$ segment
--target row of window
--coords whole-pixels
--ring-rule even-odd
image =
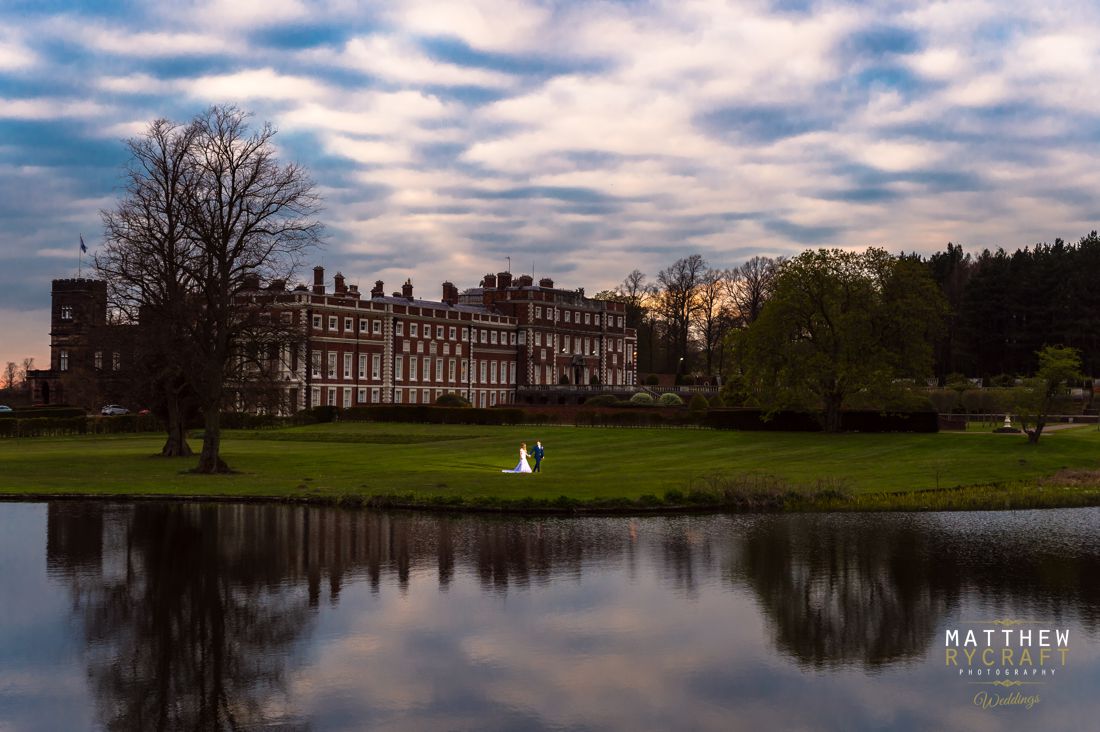
[[[58,367],[60,371],[65,372],[70,371],[70,355],[68,349],[59,349],[59,362]],[[95,351],[93,355],[93,365],[96,370],[103,370],[104,356],[104,352],[100,351]],[[121,356],[119,352],[111,352],[111,370],[118,371],[121,369]]]
[[[600,313],[595,313],[557,309],[547,306],[545,310],[545,320],[556,322],[560,317],[563,322],[581,324],[583,319],[583,325],[600,324]],[[616,326],[620,328],[624,326],[624,317],[606,314],[608,327]],[[544,310],[543,306],[534,306],[534,320],[543,320]]]
[[[368,388],[332,387],[313,387],[312,392],[312,402],[314,406],[327,405],[348,408],[356,405],[381,403],[381,390],[377,387],[369,388],[369,402],[368,397]],[[445,393],[459,393],[452,390],[438,389],[397,388],[394,393],[394,401],[399,404],[430,404]],[[483,407],[511,402],[511,394],[507,391],[494,391],[479,390],[474,399],[478,406]],[[353,394],[356,399],[353,404]]]
[[[515,345],[515,333],[501,332],[497,330],[475,329],[473,333],[474,343],[508,344],[510,335],[510,344]],[[359,319],[359,332],[365,334],[382,335],[382,319],[374,319]],[[432,339],[432,324],[408,323],[408,335],[412,338],[422,337],[428,339]],[[459,334],[456,326],[435,325],[435,339],[440,340],[444,339],[455,340]],[[327,316],[327,331],[340,332],[338,316]],[[316,313],[313,317],[313,329],[324,330],[325,317]],[[346,316],[343,320],[343,332],[352,332],[354,324],[354,318]],[[401,337],[405,335],[405,322],[400,320],[395,325],[395,335]],[[467,341],[470,335],[470,329],[464,326],[461,330],[461,340]]]
[[[563,353],[590,354],[598,354],[599,339],[595,338],[565,335],[561,339]],[[534,346],[539,347],[544,346],[554,348],[555,337],[549,333],[534,332]],[[622,353],[624,342],[620,339],[608,339],[609,352],[617,352]]]
[[[558,369],[551,365],[543,365],[537,364],[532,366],[532,384],[537,385],[543,384],[552,385],[559,383],[561,375],[565,375],[568,382],[573,384],[578,375],[573,368],[566,368]],[[606,385],[617,386],[627,384],[627,380],[631,378],[630,372],[620,368],[607,368],[606,373]],[[592,375],[598,376],[598,371],[584,367],[579,375],[580,380],[578,384],[591,384]]]
[[[443,382],[455,382],[458,376],[463,384],[469,380],[469,361],[465,359],[429,357],[396,356],[394,366],[394,381],[403,381],[407,377],[409,381],[432,381]],[[514,384],[516,377],[515,361],[478,360],[475,373],[480,379],[474,383]],[[338,352],[327,352],[325,363],[327,367],[324,373],[330,379],[338,379]],[[370,380],[381,381],[381,354],[369,354]],[[353,354],[347,352],[343,355],[342,370],[343,378],[350,379],[353,374]],[[368,354],[360,354],[358,358],[357,371],[358,378],[367,379]],[[312,376],[322,377],[322,352],[314,352],[312,362]]]

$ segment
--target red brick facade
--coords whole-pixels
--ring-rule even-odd
[[[528,275],[513,279],[509,272],[486,276],[479,287],[460,293],[452,283],[443,283],[441,301],[415,299],[411,280],[400,291],[386,296],[379,280],[367,298],[337,273],[332,292],[327,291],[323,268],[316,267],[312,286],[287,290],[284,282],[273,282],[263,287],[257,278],[242,296],[267,304],[284,319],[305,329],[304,347],[282,354],[280,374],[288,412],[320,405],[429,404],[445,393],[459,393],[477,407],[515,403],[518,389],[559,383],[631,386],[636,383],[636,335],[625,327],[622,304],[592,300],[579,291],[556,290],[549,279],[534,285]],[[103,352],[97,341],[113,340],[104,333],[120,326],[105,326],[106,300],[103,282],[56,280],[54,284],[54,327],[51,333],[51,370],[34,374],[36,398],[48,404],[66,400],[59,383],[64,359],[101,360],[88,374],[100,380],[124,368],[116,346],[107,369],[102,366]],[[81,282],[78,311],[72,310],[73,282]],[[63,307],[65,316],[78,322],[58,329]],[[124,395],[113,399],[127,405]]]

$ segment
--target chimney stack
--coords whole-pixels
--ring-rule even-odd
[[[442,300],[443,302],[453,306],[458,303],[459,293],[457,288],[452,282],[444,282],[442,285]]]
[[[498,289],[506,289],[511,286],[512,280],[512,274],[509,272],[501,272],[497,274],[497,281]]]
[[[533,283],[533,278],[529,275],[525,274],[518,277],[516,281],[519,287],[530,287]]]
[[[252,273],[248,273],[244,275],[243,282],[245,290],[260,290],[260,280],[259,275]]]
[[[482,281],[481,286],[488,289],[496,289],[496,275],[490,273],[485,276]]]
[[[337,272],[334,278],[334,290],[337,295],[342,295],[346,294],[347,290],[345,283],[345,279],[341,272]]]
[[[542,288],[552,289],[554,286],[554,281],[548,277],[544,277],[539,280],[539,286]]]
[[[402,296],[407,299],[411,301],[413,300],[413,286],[411,282],[411,279],[407,279],[406,283],[402,287]]]
[[[380,298],[384,296],[384,282],[381,280],[377,280],[374,285],[370,292],[371,298]]]
[[[354,284],[348,286],[348,296],[358,300],[360,299],[360,294],[358,290],[358,286]]]
[[[314,281],[312,290],[313,294],[320,295],[325,294],[324,275],[324,268],[321,266],[314,266]]]

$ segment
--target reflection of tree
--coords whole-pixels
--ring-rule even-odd
[[[738,568],[756,594],[773,625],[778,647],[804,664],[814,667],[855,662],[873,666],[923,655],[944,614],[957,597],[957,591],[951,591],[950,567],[932,567],[921,532],[902,530],[863,529],[843,523],[793,520],[779,521],[766,520],[755,523],[745,537]]]
[[[969,606],[977,601],[996,617],[1025,616],[1051,621],[1073,614],[1088,627],[1096,626],[1100,589],[1092,579],[1100,574],[1100,552],[1097,546],[1075,546],[1068,552],[1043,543],[1030,531],[992,534],[975,520],[961,533],[948,531],[934,521],[917,523],[903,518],[814,516],[763,518],[751,524],[737,546],[730,546],[732,580],[743,581],[755,592],[775,634],[777,647],[810,667],[855,664],[871,667],[922,657],[943,628],[947,615],[967,597]]]
[[[779,649],[807,667],[853,664],[871,668],[923,657],[955,607],[982,608],[1001,617],[1071,618],[1093,628],[1100,617],[1100,541],[1059,536],[1043,544],[1034,528],[993,530],[980,522],[871,516],[767,516],[738,519],[551,519],[383,514],[355,510],[258,505],[137,504],[123,505],[54,503],[49,507],[47,562],[52,577],[68,583],[87,638],[89,675],[104,727],[120,729],[212,728],[294,722],[286,681],[294,649],[322,603],[337,603],[348,580],[364,581],[373,592],[403,591],[413,582],[436,582],[443,590],[460,578],[472,579],[488,594],[576,578],[595,567],[632,573],[638,565],[649,569],[664,588],[694,597],[714,586],[723,559],[730,580],[754,593]]]
[[[122,537],[105,537],[103,563],[97,570],[70,573],[88,644],[89,678],[98,703],[100,719],[108,729],[215,729],[248,727],[263,722],[275,697],[285,693],[284,666],[289,648],[309,619],[305,601],[278,584],[279,558],[259,544],[235,543],[225,539],[233,519],[226,508],[155,504],[135,506],[121,523]],[[80,512],[50,513],[50,535],[84,534]],[[63,567],[68,559],[62,554],[51,557],[52,567]]]

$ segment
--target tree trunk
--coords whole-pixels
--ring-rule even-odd
[[[841,430],[841,407],[843,400],[842,395],[836,394],[827,394],[824,399],[824,420],[825,431],[831,433],[839,433]]]
[[[187,441],[186,422],[184,411],[181,407],[178,399],[170,395],[167,406],[167,426],[168,436],[160,454],[165,457],[186,457],[194,455],[193,451]]]
[[[220,457],[220,412],[218,408],[204,410],[204,441],[199,463],[193,472],[202,473],[226,473],[231,472],[228,466]]]
[[[1042,432],[1046,424],[1042,422],[1037,422],[1034,429],[1026,431],[1029,444],[1038,444]]]

